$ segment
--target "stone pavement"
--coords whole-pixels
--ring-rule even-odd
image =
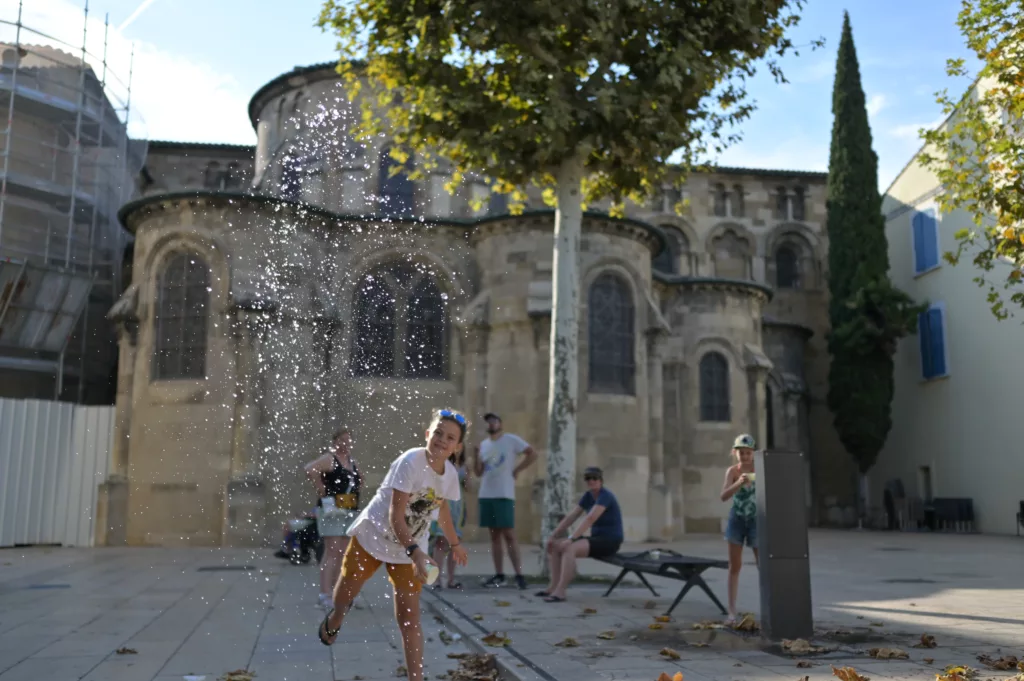
[[[655,598],[636,581],[631,587],[620,586],[607,598],[601,597],[608,584],[585,583],[571,587],[567,603],[548,604],[533,596],[540,584],[523,593],[512,587],[490,590],[478,587],[479,578],[494,572],[486,557],[476,553],[463,578],[466,589],[433,591],[424,598],[440,608],[446,622],[479,650],[499,653],[499,666],[526,681],[654,681],[661,672],[682,672],[687,681],[796,678],[832,679],[832,667],[851,666],[870,678],[931,679],[948,664],[965,664],[980,670],[982,679],[1006,678],[1016,671],[993,671],[978,661],[978,655],[1024,657],[1024,539],[976,536],[813,531],[811,535],[812,592],[817,638],[811,642],[827,650],[805,659],[813,666],[797,668],[798,659],[758,640],[720,629],[694,630],[694,623],[723,619],[704,593],[692,590],[674,611],[672,621],[656,631],[648,628],[670,605],[682,583],[648,576],[661,597]],[[666,545],[684,554],[724,558],[725,549],[719,537],[701,537]],[[758,610],[757,571],[752,563],[741,573],[740,610]],[[583,561],[580,571],[592,580],[612,578],[619,570],[599,562]],[[726,602],[726,573],[715,569],[704,574],[712,590]],[[879,660],[869,657],[870,648],[887,648],[904,650],[908,659]],[[510,640],[507,649],[481,644],[484,635],[496,632]],[[924,633],[936,637],[937,648],[914,648]],[[539,551],[529,548],[526,558],[527,572],[537,564]],[[570,637],[579,642],[577,648],[553,645]],[[670,661],[659,653],[667,647],[680,657]],[[597,637],[602,632],[613,632],[611,641]]]
[[[185,675],[205,676],[205,681],[214,681],[232,670],[247,669],[255,674],[255,681],[335,681],[396,679],[396,669],[404,662],[387,579],[383,570],[367,586],[333,648],[324,647],[316,637],[316,628],[324,613],[315,605],[317,572],[314,566],[293,566],[262,551],[183,549],[96,549],[21,548],[0,550],[0,681],[183,681]],[[426,670],[430,678],[456,667],[447,654],[467,651],[459,642],[444,646],[439,639],[440,624],[425,610]]]

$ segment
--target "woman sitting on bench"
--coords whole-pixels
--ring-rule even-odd
[[[557,526],[547,544],[550,578],[549,587],[535,594],[550,603],[566,601],[566,588],[576,575],[576,559],[585,557],[602,558],[616,555],[623,540],[622,516],[616,497],[603,486],[603,474],[600,468],[588,467],[583,474],[588,491],[584,493],[577,506]],[[586,513],[585,519],[574,532],[569,532],[569,527]],[[582,536],[589,528],[590,536]]]

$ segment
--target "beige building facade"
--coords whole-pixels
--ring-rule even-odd
[[[934,174],[919,164],[917,154],[887,190],[883,202],[890,257],[890,276],[893,284],[930,307],[919,320],[919,334],[902,339],[895,357],[895,393],[892,408],[893,426],[885,447],[869,476],[872,504],[881,509],[886,485],[899,481],[907,503],[899,505],[907,525],[924,524],[933,511],[956,505],[948,500],[971,500],[974,528],[985,533],[1014,534],[1024,493],[1024,472],[1014,463],[1020,446],[1016,409],[1017,377],[1013,366],[1024,336],[1019,316],[1000,322],[992,315],[985,291],[972,280],[978,275],[969,252],[956,267],[945,262],[941,254],[957,250],[955,232],[972,227],[971,217],[962,211],[943,214],[935,200],[941,188]],[[1009,274],[1010,263],[998,262],[990,274],[994,282]]]
[[[553,215],[534,194],[523,215],[513,216],[482,178],[470,177],[453,196],[444,190],[445,175],[414,181],[392,173],[386,148],[361,146],[346,133],[353,116],[331,63],[286,72],[256,92],[248,109],[259,140],[254,149],[153,143],[142,198],[122,208],[122,220],[135,237],[131,286],[110,313],[119,328],[118,424],[111,478],[101,487],[100,543],[141,545],[257,545],[277,540],[282,520],[316,501],[300,467],[319,453],[336,427],[349,426],[370,493],[400,451],[421,444],[430,409],[449,405],[466,411],[474,422],[469,447],[482,439],[481,414],[492,410],[539,451],[541,459],[517,481],[517,526],[521,540],[538,541],[544,484]],[[809,504],[818,523],[852,523],[856,472],[835,436],[827,408],[825,174],[724,168],[690,176],[682,190],[669,186],[647,205],[630,205],[625,219],[610,219],[599,205],[584,215],[581,261],[580,389],[577,466],[600,465],[620,501],[628,540],[672,539],[689,532],[719,532],[729,507],[718,499],[733,437],[747,431],[768,447],[808,451]],[[470,483],[467,533],[477,539],[475,485]],[[682,216],[672,211],[679,197],[690,201]]]

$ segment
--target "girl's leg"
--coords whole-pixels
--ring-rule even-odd
[[[443,583],[444,569],[445,563],[444,558],[444,554],[448,547],[447,542],[443,536],[437,536],[434,541],[434,549],[432,553],[432,558],[439,568],[439,576],[435,584],[438,588]],[[449,560],[449,582],[451,579],[451,569]]]
[[[562,551],[549,544],[547,551],[548,555],[549,572],[550,576],[549,585],[544,589],[544,594],[551,595],[555,590],[560,581],[562,565]]]
[[[405,655],[406,667],[409,681],[423,681],[423,639],[420,610],[420,596],[419,592],[395,589],[394,596],[396,620],[400,629]]]
[[[454,588],[457,584],[455,573],[456,565],[453,553],[449,549],[446,560],[448,579],[448,588]],[[437,561],[440,567],[441,562]]]
[[[356,541],[350,541],[342,560],[342,575],[334,587],[332,601],[332,609],[326,619],[327,628],[331,630],[339,630],[347,613],[351,608],[356,597],[365,583],[376,571],[380,567],[380,562],[367,553]],[[335,637],[326,637],[331,644]],[[324,626],[321,622],[321,630],[322,634]]]
[[[736,614],[736,604],[738,589],[738,580],[742,565],[743,545],[730,542],[728,544],[728,598],[729,620],[734,622]]]
[[[333,592],[338,576],[344,551],[347,546],[347,537],[328,536],[324,538],[325,549],[323,558],[320,564],[320,593],[325,597],[329,597]],[[342,545],[342,540],[345,540],[345,545]]]
[[[566,598],[566,591],[568,586],[574,578],[576,574],[576,567],[577,559],[589,556],[589,540],[581,540],[571,543],[562,553],[559,580],[555,588],[550,592],[550,596],[562,599]]]

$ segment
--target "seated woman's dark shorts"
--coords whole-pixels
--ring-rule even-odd
[[[603,558],[612,556],[618,553],[622,540],[605,537],[584,537],[589,543],[589,548],[588,557],[595,558]]]

